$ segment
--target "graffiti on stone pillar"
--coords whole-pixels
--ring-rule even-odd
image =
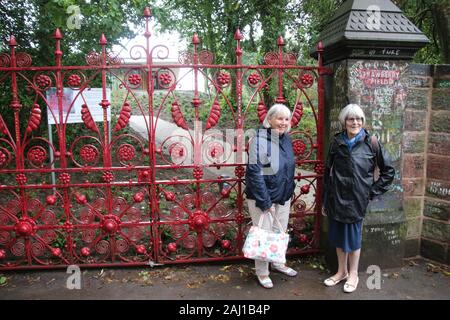
[[[348,102],[348,85],[347,81],[348,75],[345,61],[341,61],[334,66],[334,88],[333,86],[334,98],[333,105],[331,106],[330,115],[330,128],[331,132],[338,132],[342,130],[342,126],[339,122],[338,117],[340,111]]]
[[[351,101],[357,103],[362,107],[366,114],[367,121],[366,126],[374,135],[376,135],[385,146],[394,161],[399,160],[401,153],[401,139],[402,133],[403,113],[406,105],[407,87],[406,87],[403,74],[407,67],[407,63],[396,61],[361,60],[349,62],[349,94]]]

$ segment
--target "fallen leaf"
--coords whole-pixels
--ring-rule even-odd
[[[409,260],[409,265],[412,266],[418,266],[419,264],[412,260],[410,262]]]
[[[230,279],[230,277],[226,275],[220,274],[216,276],[212,276],[212,275],[209,277],[218,282],[220,282],[225,283],[229,281]]]
[[[223,267],[219,270],[223,271],[226,271],[232,267],[232,265],[228,265]]]
[[[389,278],[393,279],[397,279],[399,277],[399,273],[396,273],[394,272],[390,274],[389,277]]]
[[[195,289],[200,287],[200,285],[199,281],[196,281],[188,283],[185,285],[190,289]]]

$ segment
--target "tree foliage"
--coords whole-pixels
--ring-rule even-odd
[[[246,40],[243,44],[244,48],[253,52],[257,52],[260,59],[263,53],[275,50],[275,41],[279,35],[286,36],[286,42],[290,44],[290,49],[298,53],[302,63],[311,62],[309,58],[309,49],[317,43],[318,36],[332,17],[337,9],[345,0],[282,0],[278,1],[262,0],[249,0],[245,1],[227,0],[220,1],[216,0],[207,1],[201,0],[163,0],[161,8],[166,8],[169,20],[160,19],[163,30],[176,30],[186,37],[190,37],[193,32],[198,32],[202,37],[204,47],[216,53],[218,62],[225,63],[233,63],[234,51],[233,35],[236,28],[240,27],[241,31],[245,31]],[[417,53],[414,61],[421,63],[449,63],[450,4],[449,0],[393,0],[410,20],[430,38],[431,43]]]
[[[48,1],[38,0],[1,0],[0,5],[0,34],[1,40],[0,49],[6,49],[6,43],[13,34],[21,50],[31,54],[35,65],[50,65],[54,64],[55,41],[52,36],[56,28],[60,29],[63,35],[62,48],[64,54],[63,59],[63,64],[83,64],[85,54],[95,49],[102,33],[106,35],[108,42],[108,46],[118,43],[120,38],[129,38],[135,35],[130,23],[140,23],[144,7],[148,3],[144,0],[93,0],[89,1],[59,0]]]
[[[51,36],[57,27],[61,29],[64,37],[63,42],[64,64],[76,64],[83,63],[84,55],[95,48],[102,32],[107,36],[108,45],[116,44],[122,38],[131,38],[135,35],[131,24],[142,25],[142,14],[144,6],[150,6],[157,21],[157,26],[164,31],[178,31],[184,39],[190,39],[195,31],[203,41],[202,46],[215,54],[217,63],[235,63],[235,46],[234,33],[238,27],[246,38],[242,45],[245,51],[253,53],[252,57],[259,62],[265,52],[276,50],[276,40],[281,34],[285,39],[289,50],[298,53],[303,63],[309,62],[309,50],[317,41],[317,37],[331,18],[336,10],[345,0],[245,0],[163,0],[150,3],[145,0],[47,0],[1,0],[0,5],[0,49],[6,49],[5,44],[11,34],[15,36],[20,46],[33,56],[35,62],[50,65],[54,62],[54,40]],[[393,0],[404,12],[430,39],[431,43],[417,54],[415,61],[425,63],[449,63],[450,3],[446,0]],[[67,10],[74,5],[78,6],[81,17],[81,28],[69,28],[67,23],[75,13]]]
[[[450,64],[450,42],[449,38],[450,30],[450,2],[447,0],[396,0],[395,3],[403,10],[405,15],[430,39],[430,43],[416,54],[415,60],[416,62],[433,64],[440,63]]]

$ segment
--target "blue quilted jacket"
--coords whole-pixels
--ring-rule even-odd
[[[262,128],[258,130],[256,136],[250,141],[249,152],[249,156],[245,178],[246,186],[245,192],[248,199],[252,199],[256,201],[256,206],[264,211],[270,208],[274,203],[282,205],[293,196],[295,185],[294,181],[295,165],[295,160],[292,147],[292,142],[291,138],[287,133],[280,136],[276,133],[271,136],[271,129]]]

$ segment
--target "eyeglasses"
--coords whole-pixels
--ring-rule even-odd
[[[362,118],[347,118],[346,121],[352,123],[356,120],[358,123],[361,122],[362,122]]]

